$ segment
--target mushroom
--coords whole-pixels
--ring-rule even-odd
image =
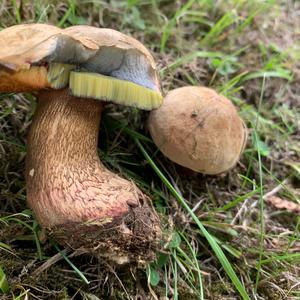
[[[245,146],[247,138],[247,131],[244,122],[239,116],[233,104],[228,99],[209,88],[192,86],[178,88],[171,91],[167,94],[161,107],[151,112],[149,118],[148,122],[150,133],[154,142],[164,155],[176,163],[197,172],[208,174],[218,174],[229,170],[236,164]]]
[[[161,229],[159,219],[149,198],[139,190],[133,182],[122,178],[107,169],[101,162],[97,154],[98,134],[103,106],[108,101],[150,110],[161,105],[162,99],[155,63],[149,51],[138,41],[115,30],[94,28],[89,26],[75,26],[63,30],[47,24],[29,24],[10,27],[0,32],[0,92],[37,92],[38,106],[33,118],[28,138],[25,175],[26,179],[27,200],[41,226],[48,230],[49,235],[72,249],[84,249],[119,263],[134,261],[141,262],[154,259],[161,237]]]

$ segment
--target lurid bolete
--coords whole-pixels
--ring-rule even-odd
[[[97,154],[98,133],[104,100],[149,110],[161,106],[162,100],[155,63],[149,51],[137,40],[111,29],[101,29],[88,26],[75,26],[63,30],[50,25],[39,24],[13,26],[0,32],[0,92],[28,92],[37,91],[38,106],[33,119],[28,139],[26,161],[26,171],[27,199],[39,222],[54,238],[73,249],[84,248],[118,262],[152,260],[161,237],[160,222],[149,198],[139,190],[133,182],[124,179],[105,168]]]
[[[239,116],[233,104],[225,97],[208,88],[187,86],[170,91],[166,96],[161,107],[151,112],[148,123],[151,135],[155,143],[165,156],[178,164],[197,172],[208,174],[218,174],[226,171],[232,168],[238,160],[245,146],[247,138],[247,131],[243,121]]]

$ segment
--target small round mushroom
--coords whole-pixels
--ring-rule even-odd
[[[170,91],[166,96],[161,107],[151,112],[148,123],[150,132],[154,142],[164,155],[178,164],[194,171],[206,174],[218,174],[229,170],[236,164],[245,146],[247,135],[247,131],[244,122],[239,116],[233,104],[228,99],[211,89],[203,87],[187,86]]]
[[[119,263],[148,261],[153,259],[161,238],[160,222],[149,198],[139,190],[133,182],[124,179],[105,168],[101,162],[97,153],[98,135],[103,105],[108,101],[150,110],[162,104],[162,98],[155,63],[149,51],[138,41],[117,31],[86,26],[75,26],[63,30],[49,25],[39,24],[13,26],[0,32],[0,92],[8,92],[37,91],[38,106],[33,119],[28,139],[26,162],[26,170],[27,200],[40,224],[47,229],[50,235],[63,244],[74,249],[82,248]]]

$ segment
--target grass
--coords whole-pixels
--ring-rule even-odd
[[[7,294],[9,291],[9,285],[7,280],[6,275],[4,272],[2,267],[0,265],[0,291],[3,293]]]
[[[259,168],[259,180],[260,192],[259,207],[259,211],[260,217],[259,215],[260,227],[260,242],[259,249],[260,247],[259,260],[259,267],[257,271],[256,279],[255,284],[255,289],[257,292],[257,289],[260,277],[260,263],[264,254],[264,246],[265,230],[264,209],[264,195],[263,180],[263,176],[264,176],[262,168],[261,151],[258,150],[257,153]],[[259,138],[257,132],[259,124],[258,119],[259,121],[258,117],[257,117],[256,122],[253,129],[254,129],[253,138],[256,148],[259,149]],[[259,102],[257,116],[258,116],[260,112],[261,106],[263,100],[263,96],[265,89],[265,77],[264,75],[263,79],[260,99]]]
[[[187,212],[191,217],[205,237],[213,250],[219,261],[237,289],[243,298],[244,299],[250,299],[228,260],[220,247],[213,236],[208,232],[181,195],[179,194],[173,186],[167,179],[155,164],[142,145],[137,138],[135,141],[138,146],[149,163],[156,173],[160,178],[171,193],[177,200],[180,204]]]
[[[1,1],[0,6],[0,28],[27,22],[48,22],[63,28],[78,24],[115,28],[140,40],[156,54],[164,91],[189,84],[210,86],[231,99],[238,108],[249,129],[249,140],[243,156],[237,166],[227,174],[219,176],[207,176],[189,173],[171,162],[160,153],[152,142],[146,127],[147,113],[131,109],[108,105],[102,122],[100,155],[107,167],[135,181],[151,198],[164,223],[164,232],[170,237],[156,261],[144,268],[117,269],[90,256],[66,252],[46,238],[26,205],[26,196],[23,172],[26,149],[26,137],[35,106],[35,99],[30,95],[0,95],[0,281],[1,299],[134,299],[250,299],[300,299],[300,237],[299,233],[300,219],[298,214],[270,206],[265,200],[265,194],[276,190],[275,196],[300,204],[299,173],[300,67],[299,63],[300,53],[300,4],[296,1],[255,0],[247,1],[240,0],[220,1],[203,0],[179,1],[164,0],[92,1]]]

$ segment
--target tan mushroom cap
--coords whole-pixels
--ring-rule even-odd
[[[163,105],[158,109],[151,112],[148,123],[151,135],[156,145],[163,153],[167,157],[178,164],[195,171],[207,174],[218,174],[226,171],[232,168],[238,160],[245,146],[247,135],[247,131],[244,124],[231,101],[211,89],[203,87],[183,87],[171,91],[166,95]]]
[[[49,56],[55,50],[56,44],[56,37],[62,30],[54,26],[45,24],[22,24],[6,28],[0,32],[0,69],[5,69],[16,72],[22,69],[29,69],[32,64],[40,61]]]
[[[139,52],[146,57],[153,70],[156,70],[156,65],[154,60],[152,56],[145,46],[137,40],[118,31],[112,29],[106,28],[98,28],[90,26],[82,25],[69,27],[63,30],[63,34],[68,36],[79,41],[88,48],[95,49],[99,49],[102,47],[115,47],[120,49],[129,50],[135,50]]]
[[[10,27],[0,31],[0,92],[18,92],[30,90],[30,81],[32,84],[32,90],[44,88],[48,88],[51,84],[44,71],[40,72],[40,83],[37,85],[37,75],[34,71],[31,81],[31,71],[33,66],[46,67],[52,63],[73,64],[88,71],[102,74],[138,84],[139,85],[156,91],[160,91],[158,76],[153,58],[149,51],[139,42],[133,38],[111,29],[105,29],[88,26],[76,26],[65,29],[60,29],[54,26],[43,24],[24,24]],[[14,84],[9,83],[10,79],[15,80]],[[23,71],[28,69],[28,73]]]

